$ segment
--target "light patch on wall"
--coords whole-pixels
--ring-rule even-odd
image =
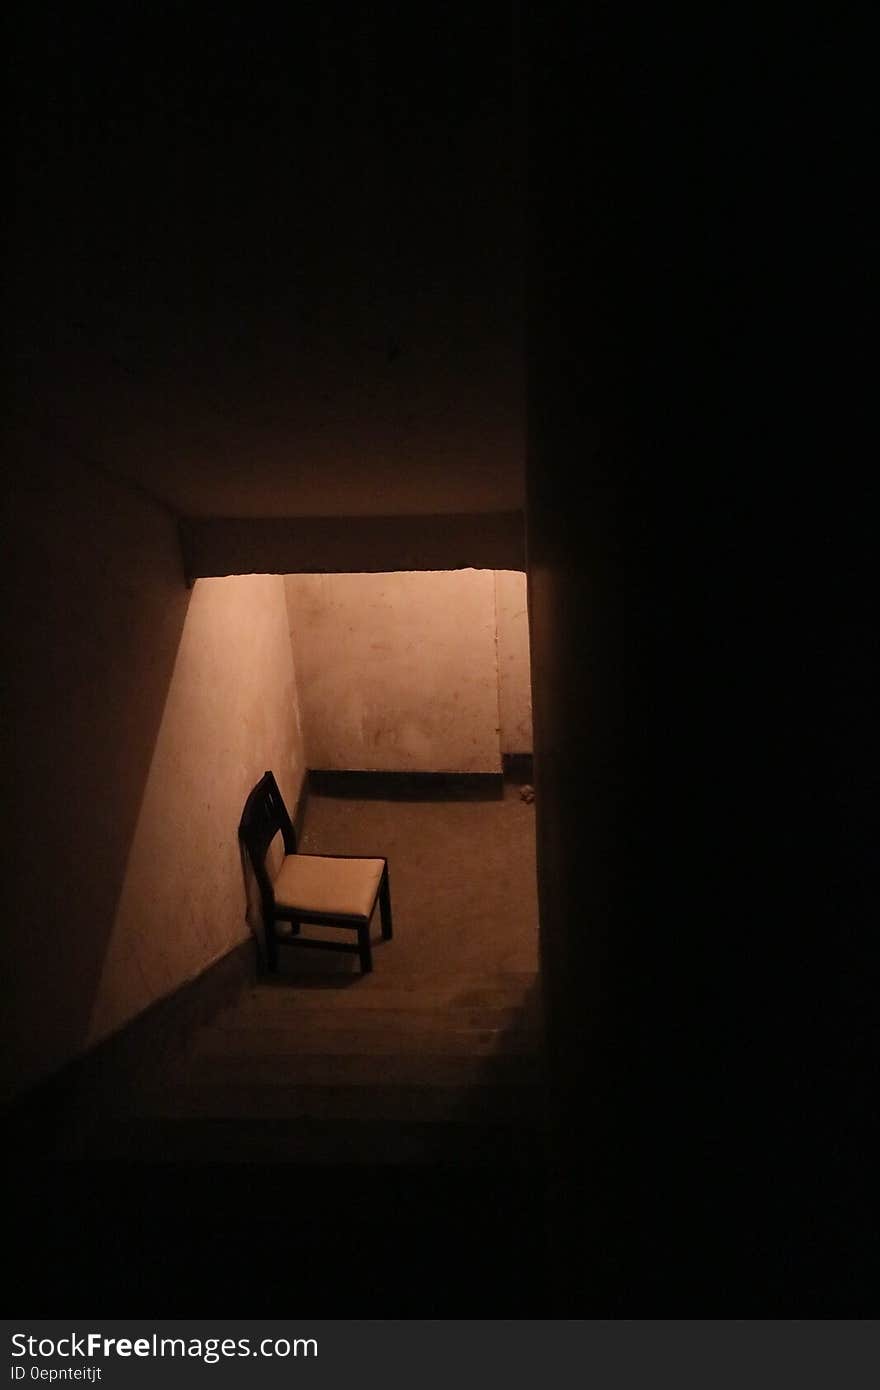
[[[530,647],[526,575],[519,571],[495,571],[496,626],[498,647],[499,701],[502,753],[515,755],[531,753],[533,747],[530,666]]]
[[[495,571],[469,569],[369,574],[288,575],[286,581],[291,637],[302,708],[308,764],[314,769],[433,772],[499,772],[504,751],[530,751],[530,705],[528,689],[510,692],[502,702],[500,682],[528,682],[528,631],[525,610],[525,575],[508,572],[501,601]],[[509,709],[515,746],[505,747],[505,721],[500,709]],[[502,639],[499,624],[511,630]]]
[[[290,806],[295,806],[304,770],[282,580],[275,575],[198,580],[189,606],[141,804],[91,1018],[88,1042],[96,1042],[153,1002],[196,975],[247,936],[244,877],[236,830],[247,792],[266,768],[274,769]]]

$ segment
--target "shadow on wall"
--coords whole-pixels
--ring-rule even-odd
[[[182,582],[173,520],[140,498],[22,433],[18,440],[17,470],[7,492],[5,577],[15,636],[9,662],[2,736],[4,773],[9,777],[17,827],[12,870],[4,875],[7,938],[4,1094],[8,1095],[69,1059],[85,1044],[154,748],[191,597]]]
[[[9,780],[7,804],[14,808],[14,834],[5,841],[13,859],[3,876],[6,918],[3,1095],[6,1099],[49,1074],[202,968],[247,934],[235,825],[248,786],[269,755],[289,779],[295,776],[297,733],[290,719],[293,683],[281,582],[270,577],[206,582],[188,592],[183,582],[175,519],[146,498],[22,431],[16,441],[18,467],[5,495],[6,587],[11,645],[2,730],[3,768]],[[275,654],[269,677],[281,687],[270,699],[260,665],[270,647]]]

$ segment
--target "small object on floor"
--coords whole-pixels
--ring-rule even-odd
[[[523,801],[529,803],[534,803],[534,787],[529,784],[524,784],[520,790],[520,796]]]

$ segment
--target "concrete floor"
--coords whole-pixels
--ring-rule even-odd
[[[190,1054],[146,1101],[145,1109],[158,1126],[138,1143],[173,1146],[186,1157],[209,1152],[212,1133],[222,1124],[224,1158],[298,1163],[490,1163],[507,1150],[534,1153],[543,1113],[543,1053],[537,968],[537,923],[533,809],[511,784],[499,800],[355,800],[325,795],[310,798],[300,849],[312,853],[384,854],[389,862],[394,928],[393,940],[381,941],[378,909],[372,925],[374,971],[362,976],[357,956],[294,947],[282,949],[278,974],[260,978],[195,1036]],[[351,940],[353,934],[304,925],[301,934]]]
[[[374,971],[362,976],[357,956],[294,947],[282,949],[278,975],[262,977],[197,1035],[191,1055],[149,1104],[150,1113],[166,1121],[161,1143],[184,1145],[188,1156],[209,1141],[201,1121],[224,1122],[226,1156],[297,1163],[493,1163],[501,1152],[535,1155],[543,1116],[543,1055],[538,980],[533,808],[509,785],[503,799],[482,801],[353,800],[331,796],[311,797],[300,847],[305,853],[384,854],[389,862],[394,928],[393,940],[381,941],[378,909],[372,925]],[[351,940],[351,933],[304,925],[301,934]]]
[[[435,974],[471,976],[538,972],[538,914],[535,865],[534,805],[522,800],[519,787],[507,782],[503,799],[480,801],[352,800],[340,797],[311,795],[300,849],[307,853],[380,854],[388,858],[394,919],[394,940],[374,951],[374,973],[388,980],[404,974],[429,980]],[[357,970],[357,960],[328,953],[286,952],[282,973],[291,978],[310,959],[309,971]],[[378,924],[374,922],[373,938],[378,940]]]
[[[97,1303],[113,1313],[287,1316],[292,1305],[308,1316],[425,1317],[550,1316],[544,1255],[545,1165],[542,1133],[544,1089],[537,964],[534,810],[512,785],[498,801],[381,801],[312,797],[301,847],[305,852],[384,853],[390,865],[395,938],[384,943],[374,921],[374,972],[360,977],[356,958],[294,949],[283,952],[279,975],[258,980],[198,1031],[187,1054],[176,1059],[146,1093],[133,1090],[123,1114],[103,1117],[88,1146],[63,1166],[29,1165],[18,1181],[31,1189],[16,1262],[23,1288],[82,1314]]]

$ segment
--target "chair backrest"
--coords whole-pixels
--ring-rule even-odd
[[[273,773],[267,770],[247,798],[239,826],[239,836],[247,851],[265,903],[273,900],[272,886],[264,864],[268,848],[277,833],[282,834],[286,854],[296,853],[296,838],[294,829]]]

